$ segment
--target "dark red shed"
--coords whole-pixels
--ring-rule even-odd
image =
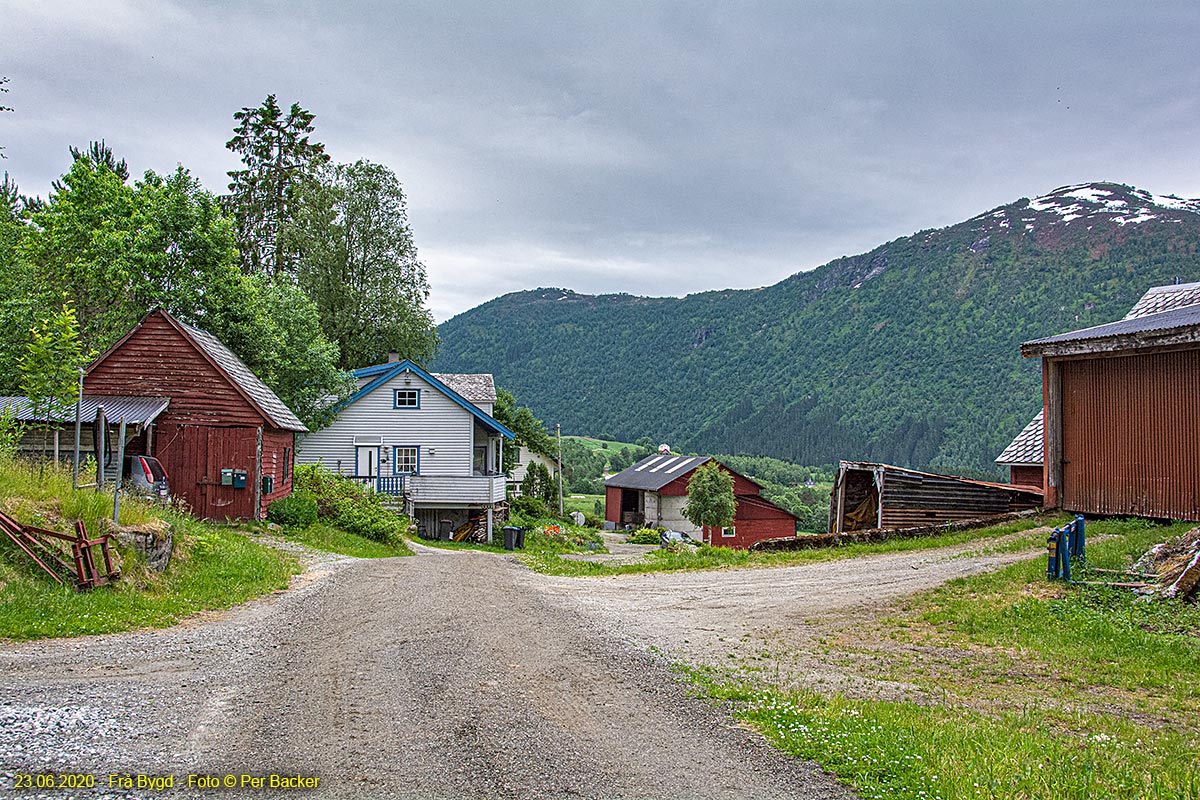
[[[85,394],[157,396],[171,399],[168,407],[144,440],[144,450],[158,458],[168,473],[173,494],[187,503],[195,516],[212,520],[262,518],[270,501],[290,494],[295,433],[307,430],[301,421],[253,372],[212,334],[186,324],[160,309],[150,312],[136,327],[92,363],[85,378]]]
[[[658,454],[642,460],[606,480],[606,519],[619,526],[630,525],[660,526],[685,533],[712,545],[744,549],[761,540],[795,536],[797,517],[761,496],[762,486],[717,461],[721,469],[733,477],[736,502],[734,525],[726,529],[697,528],[683,516],[682,509],[686,505],[688,483],[695,470],[712,459],[705,457]]]

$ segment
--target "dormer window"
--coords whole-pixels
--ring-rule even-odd
[[[394,392],[394,408],[401,409],[413,409],[420,408],[420,389],[409,389],[396,389]]]

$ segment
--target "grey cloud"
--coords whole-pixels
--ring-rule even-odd
[[[1200,169],[1192,156],[1198,131],[1200,10],[1192,3],[943,3],[755,4],[697,3],[553,4],[341,3],[154,4],[111,1],[49,12],[31,4],[7,4],[2,16],[11,23],[8,102],[18,112],[0,116],[0,143],[8,146],[7,167],[27,191],[43,193],[66,163],[66,146],[104,136],[136,171],[187,165],[214,191],[222,191],[234,159],[223,149],[235,110],[274,92],[317,113],[318,136],[340,161],[364,157],[390,164],[407,188],[415,236],[430,270],[435,312],[441,319],[504,291],[541,285],[656,294],[764,284],[912,231],[952,223],[1013,199],[1086,179],[1118,180],[1185,195],[1200,195]]]

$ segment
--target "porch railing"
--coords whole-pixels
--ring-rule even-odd
[[[378,493],[393,496],[402,496],[404,492],[406,475],[393,475],[365,476],[355,475],[348,476],[350,480],[367,487]]]

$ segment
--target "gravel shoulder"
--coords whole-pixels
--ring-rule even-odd
[[[422,549],[416,558],[333,561],[312,566],[289,591],[171,629],[72,640],[0,645],[0,666],[6,677],[0,697],[0,772],[68,770],[92,771],[102,780],[110,770],[172,774],[241,772],[320,775],[322,788],[305,796],[360,798],[839,798],[853,795],[811,764],[776,753],[754,733],[730,724],[721,709],[692,698],[661,662],[613,637],[606,622],[592,619],[508,556]],[[239,793],[175,791],[176,796],[245,796]],[[87,796],[142,796],[103,792]]]
[[[981,549],[1030,534],[1026,532],[984,542],[974,541],[943,548],[867,556],[786,567],[640,574],[592,578],[533,576],[529,579],[543,591],[595,618],[635,647],[660,652],[670,659],[691,664],[739,668],[769,659],[773,682],[811,688],[817,684],[841,691],[868,691],[871,697],[912,697],[907,685],[878,682],[845,673],[820,656],[820,639],[832,622],[843,626],[847,619],[864,619],[883,612],[901,598],[933,588],[955,578],[987,572],[1037,555],[1037,550],[982,555]]]

